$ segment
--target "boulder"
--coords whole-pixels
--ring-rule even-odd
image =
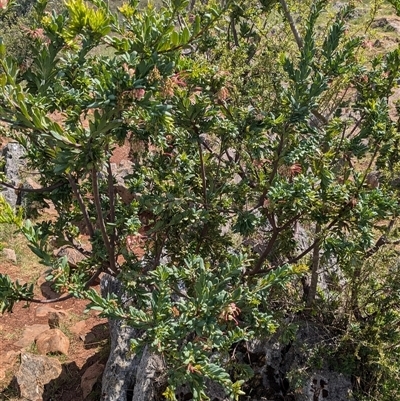
[[[351,384],[350,379],[342,374],[330,371],[321,371],[310,376],[303,390],[303,396],[298,400],[305,401],[326,401],[330,400],[335,401],[351,400],[355,398],[352,397]]]
[[[42,355],[45,355],[49,353],[60,353],[66,355],[68,354],[69,347],[70,343],[68,338],[60,329],[54,328],[56,329],[50,329],[43,332],[36,337],[36,345],[38,353]]]
[[[44,386],[52,380],[56,379],[61,375],[62,369],[61,363],[56,359],[43,356],[34,355],[29,353],[21,353],[21,364],[19,370],[16,375],[16,380],[18,384],[20,392],[21,398],[31,401],[42,401],[43,399]]]
[[[132,399],[136,401],[150,401],[155,399],[158,390],[162,388],[163,382],[162,378],[165,367],[162,359],[159,355],[149,352],[147,345],[144,350],[137,370],[136,381],[134,388],[133,397]]]

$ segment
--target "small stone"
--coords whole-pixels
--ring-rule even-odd
[[[48,325],[39,324],[35,324],[33,325],[25,328],[21,339],[15,343],[14,344],[14,345],[19,347],[24,348],[31,346],[34,342],[36,337],[43,332],[49,329]]]
[[[81,379],[81,387],[84,400],[92,391],[93,387],[103,373],[104,369],[104,365],[97,362],[96,363],[86,369]]]
[[[45,317],[50,313],[56,310],[46,305],[43,306],[38,306],[35,310],[35,317],[42,318],[40,317]]]
[[[17,382],[19,386],[21,398],[33,401],[42,401],[43,399],[44,386],[52,380],[60,376],[62,369],[61,363],[56,359],[44,356],[40,356],[27,353],[21,353],[21,364],[19,370],[16,375]]]
[[[66,317],[68,316],[67,312],[66,312],[62,310],[58,310],[46,305],[42,305],[44,306],[38,306],[35,311],[35,317],[45,317],[52,313],[54,313],[58,314],[60,319],[68,318]]]
[[[42,355],[45,355],[49,353],[60,353],[68,356],[68,352],[70,343],[68,338],[60,329],[54,328],[56,329],[50,329],[40,334],[36,338],[36,345],[38,353]]]
[[[17,261],[17,259],[15,251],[13,249],[5,248],[3,250],[3,255],[5,259],[14,263],[18,262]]]

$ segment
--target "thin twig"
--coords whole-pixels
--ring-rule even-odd
[[[111,164],[108,160],[107,164],[108,182],[108,193],[110,206],[110,210],[109,214],[110,218],[110,222],[112,225],[112,232],[110,236],[110,245],[112,253],[115,256],[116,231],[115,222],[116,217],[115,216],[115,195],[113,177],[111,166]]]
[[[203,189],[204,206],[206,210],[208,209],[207,192],[206,182],[206,178],[204,162],[203,153],[202,148],[200,142],[199,145],[199,149],[200,161],[201,173]]]
[[[91,223],[89,215],[83,200],[77,185],[73,177],[69,174],[68,173],[67,177],[75,197],[77,200],[82,214],[84,219],[91,238],[95,237],[94,236],[94,229],[92,223]]]
[[[315,229],[315,245],[313,249],[312,264],[310,285],[307,298],[307,307],[310,308],[313,304],[316,296],[318,280],[318,272],[320,264],[320,238],[319,236],[321,232],[321,225],[317,222]]]

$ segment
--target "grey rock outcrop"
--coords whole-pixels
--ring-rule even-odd
[[[104,372],[102,380],[102,390],[101,401],[127,401],[128,390],[133,388],[135,378],[140,360],[136,355],[132,355],[130,351],[130,339],[135,338],[138,334],[136,329],[126,326],[122,320],[109,319],[110,337],[110,354]],[[112,276],[105,274],[101,280],[101,292],[103,297],[110,293],[115,294],[120,297],[124,297],[123,289],[120,282]]]
[[[253,386],[251,399],[256,399],[261,396],[274,397],[287,397],[291,394],[296,393],[296,401],[341,401],[352,400],[352,385],[350,377],[329,369],[328,361],[322,361],[320,368],[314,368],[309,362],[315,349],[330,340],[325,337],[326,333],[310,323],[302,322],[293,341],[283,345],[276,336],[266,341],[254,341],[246,344],[247,357],[253,361],[252,366],[255,373],[251,386]]]
[[[121,320],[109,319],[110,335],[110,355],[105,368],[102,380],[102,388],[101,401],[125,401],[133,396],[134,401],[152,401],[156,399],[157,393],[161,388],[164,368],[161,358],[150,352],[145,348],[142,355],[132,354],[130,347],[130,340],[138,337],[143,334],[138,330],[128,326]],[[102,296],[105,297],[110,293],[117,295],[125,305],[130,302],[119,280],[105,273],[100,282]]]
[[[158,386],[162,386],[163,380],[159,380],[162,376],[165,369],[163,362],[160,356],[150,352],[146,346],[144,350],[137,370],[136,383],[134,387],[133,397],[132,399],[136,401],[144,401],[155,400]]]
[[[21,183],[21,169],[25,164],[24,156],[25,152],[22,146],[15,142],[10,142],[3,148],[2,155],[5,159],[5,163],[4,172],[7,179],[7,182],[17,188]],[[21,204],[21,196],[22,194],[14,189],[0,186],[0,192],[4,197],[9,204],[14,207]]]
[[[16,379],[20,390],[20,394],[22,398],[30,401],[42,401],[43,399],[44,386],[52,380],[60,376],[62,369],[61,363],[57,359],[44,356],[35,355],[28,353],[21,353],[21,364],[19,370],[16,375]]]
[[[303,393],[299,401],[340,401],[353,400],[350,381],[349,378],[339,373],[330,371],[320,371],[310,376],[306,384],[303,389]]]

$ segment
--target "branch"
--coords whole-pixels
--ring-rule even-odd
[[[286,2],[285,0],[280,0],[280,3],[282,7],[285,17],[289,23],[290,27],[299,49],[302,49],[304,45],[296,26],[294,21],[291,15]]]
[[[32,299],[23,297],[18,300],[20,301],[25,301],[31,303],[47,304],[52,303],[61,302],[72,298],[75,296],[72,294],[68,294],[66,295],[58,298],[52,299],[46,299],[42,300],[38,299]],[[84,290],[87,290],[96,280],[103,271],[103,267],[99,267],[96,271],[84,285]]]
[[[278,237],[280,231],[277,229],[273,216],[268,215],[268,219],[272,225],[273,231],[271,237],[269,240],[265,250],[264,251],[255,264],[253,268],[249,273],[249,275],[256,275],[260,271],[263,264],[266,259],[273,248],[274,245]]]
[[[275,176],[276,176],[278,170],[278,166],[283,147],[284,143],[284,134],[282,133],[280,137],[280,141],[278,146],[276,159],[274,160],[272,170],[269,178],[268,183],[259,199],[257,206],[258,207],[262,206],[264,203],[265,196],[266,196]]]
[[[110,236],[110,245],[112,252],[112,254],[115,256],[116,231],[116,228],[114,224],[115,223],[115,195],[113,178],[111,166],[109,159],[107,163],[108,183],[108,193],[110,205],[110,223],[112,223],[113,224],[112,228],[112,232]]]
[[[96,210],[101,233],[104,244],[106,248],[107,253],[110,266],[110,270],[114,273],[117,273],[117,269],[115,261],[115,256],[108,237],[105,224],[101,205],[98,184],[97,170],[94,166],[92,169],[92,187],[94,199],[95,206]]]
[[[66,184],[64,183],[66,182],[58,182],[48,187],[38,188],[37,189],[31,188],[25,188],[22,186],[15,186],[2,181],[0,181],[0,185],[13,189],[16,191],[20,192],[39,193],[50,192]]]
[[[231,25],[233,40],[234,38],[234,43],[236,47],[239,47],[239,42],[237,33],[235,23],[235,21],[233,17],[231,17],[230,25]]]

